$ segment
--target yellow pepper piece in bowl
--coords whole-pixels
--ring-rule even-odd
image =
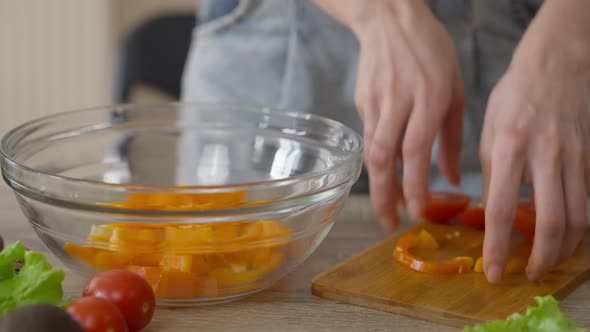
[[[259,220],[251,222],[243,221],[186,224],[182,223],[152,223],[118,222],[92,227],[85,246],[67,242],[64,248],[65,252],[99,270],[124,269],[133,271],[143,276],[150,284],[159,298],[186,298],[227,294],[255,288],[254,282],[280,268],[284,260],[282,248],[288,244],[291,231],[282,222],[271,220]],[[229,193],[200,195],[194,194],[131,194],[126,202],[113,203],[112,205],[132,209],[163,209],[178,210],[199,208],[228,207],[244,204],[245,193]]]

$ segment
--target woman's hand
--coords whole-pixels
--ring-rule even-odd
[[[462,136],[463,102],[463,84],[455,48],[446,30],[436,19],[424,1],[394,1],[375,11],[372,18],[355,29],[361,46],[355,100],[364,123],[365,161],[369,172],[371,196],[374,208],[383,226],[388,230],[398,225],[397,204],[404,199],[413,219],[420,217],[428,196],[428,189],[432,146],[437,135],[440,134],[439,167],[452,183],[458,183],[460,178],[459,162]],[[403,164],[403,195],[397,178],[396,169],[398,160]]]
[[[486,277],[492,282],[500,281],[509,253],[510,238],[518,199],[519,186],[523,182],[532,183],[535,191],[534,199],[537,215],[534,244],[527,270],[530,279],[538,279],[541,274],[572,254],[582,239],[586,223],[586,207],[587,179],[590,175],[590,119],[589,114],[590,82],[590,26],[586,17],[590,9],[590,2],[576,1],[548,0],[528,30],[515,53],[511,66],[495,88],[489,99],[480,148],[480,157],[484,173],[484,192],[486,208],[486,228],[484,246],[484,258]]]
[[[355,100],[364,124],[365,162],[369,172],[371,197],[374,208],[384,228],[391,230],[398,224],[397,204],[405,199],[412,218],[419,218],[427,199],[432,145],[438,134],[440,138],[439,166],[450,182],[457,184],[460,179],[459,161],[462,138],[463,96],[463,84],[454,44],[444,27],[439,23],[423,0],[402,1],[392,0],[379,0],[367,2],[352,0],[315,0],[325,9],[350,27],[360,41],[360,55]],[[397,177],[396,167],[399,160],[403,165],[403,193]]]

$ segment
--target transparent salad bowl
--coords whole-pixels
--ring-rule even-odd
[[[63,113],[31,121],[11,131],[3,138],[1,148],[2,173],[6,183],[11,187],[24,214],[48,248],[71,269],[87,277],[101,270],[124,269],[135,271],[144,277],[155,290],[160,305],[193,305],[221,302],[240,298],[269,287],[308,258],[328,233],[361,170],[362,141],[358,134],[336,121],[308,114],[249,106],[229,104],[196,103],[192,104],[122,105]]]

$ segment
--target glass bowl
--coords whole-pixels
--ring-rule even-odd
[[[9,132],[1,142],[2,176],[13,190],[24,214],[48,248],[71,269],[88,278],[99,270],[128,269],[141,274],[154,288],[160,305],[193,305],[228,301],[252,294],[270,286],[299,265],[315,250],[329,231],[361,169],[362,140],[356,132],[335,121],[309,114],[250,106],[228,104],[195,103],[191,104],[121,105],[63,113],[31,121]]]

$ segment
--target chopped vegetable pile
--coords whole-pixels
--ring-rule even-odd
[[[286,228],[283,223],[271,220],[259,220],[257,221],[243,221],[193,224],[179,223],[144,223],[124,222],[107,224],[93,227],[84,246],[68,242],[64,248],[66,252],[98,270],[124,269],[138,273],[149,282],[158,298],[175,298],[211,297],[220,295],[235,293],[257,287],[255,282],[279,268],[284,260],[283,248],[288,244],[291,230]],[[114,203],[111,205],[132,209],[166,209],[170,210],[206,207],[227,207],[242,204],[243,195],[234,193],[224,193],[213,196],[193,195],[186,194],[172,198],[163,194],[151,194],[131,195],[127,201]]]
[[[463,332],[558,332],[581,332],[586,330],[577,326],[576,323],[567,317],[560,311],[558,303],[552,296],[535,297],[538,307],[528,307],[525,314],[514,313],[505,320],[492,321],[465,328]]]
[[[42,302],[57,305],[63,305],[63,295],[62,282],[64,279],[64,274],[63,270],[53,267],[49,264],[46,258],[42,253],[26,250],[20,242],[18,242],[6,247],[0,254],[0,317],[4,316],[8,312],[25,305]],[[25,262],[18,272],[16,268],[17,263],[24,261]]]

